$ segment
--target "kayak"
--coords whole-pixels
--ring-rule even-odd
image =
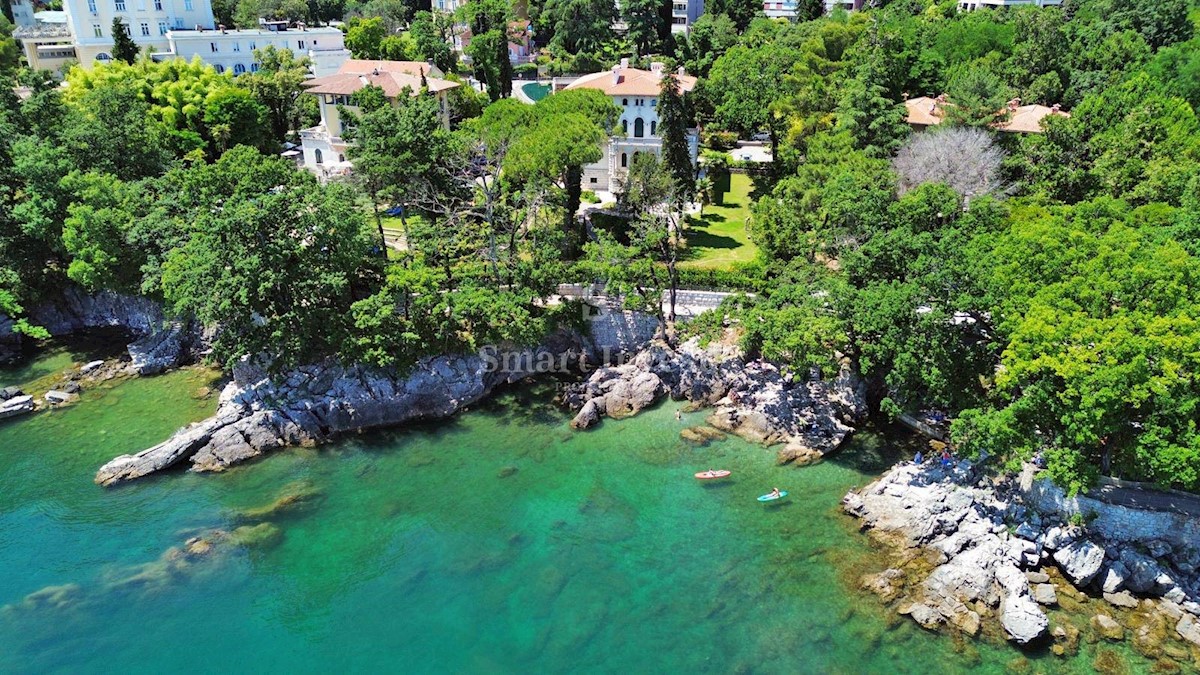
[[[717,470],[713,471],[698,472],[694,474],[695,478],[702,480],[708,480],[724,478],[731,475],[731,471],[725,470]]]
[[[774,496],[769,494],[763,495],[758,497],[757,500],[761,502],[768,502],[777,500],[788,496],[788,491],[781,491],[778,496]]]

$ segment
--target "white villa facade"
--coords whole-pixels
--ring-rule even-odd
[[[306,27],[302,25],[289,28],[285,22],[272,22],[259,29],[171,30],[167,32],[169,50],[162,54],[155,54],[156,59],[182,58],[189,61],[198,56],[204,62],[213,65],[218,72],[230,72],[237,74],[256,71],[258,66],[253,54],[254,50],[273,46],[291,51],[298,56],[307,56],[312,61],[312,73],[318,77],[336,73],[343,62],[350,58],[350,52],[344,47],[344,35],[340,29],[333,27]]]
[[[1031,6],[1043,7],[1050,6],[1060,6],[1063,0],[959,0],[958,5],[959,9],[965,11],[971,11],[984,8],[1012,7]]]
[[[154,54],[158,60],[179,57],[189,60],[197,56],[220,71],[249,72],[257,69],[252,50],[271,44],[311,58],[317,75],[333,73],[348,56],[340,29],[330,27],[308,28],[301,24],[290,28],[286,22],[263,22],[259,30],[225,30],[216,26],[210,0],[64,0],[64,10],[60,16],[46,17],[50,12],[37,12],[34,25],[21,26],[13,34],[21,43],[28,63],[34,69],[57,70],[69,63],[77,63],[86,68],[111,61],[114,38],[112,31],[113,19],[120,19],[124,29],[141,51]]]
[[[582,187],[587,190],[611,191],[617,187],[619,178],[625,173],[634,154],[647,151],[659,156],[662,149],[662,139],[659,134],[657,104],[664,72],[662,63],[653,63],[650,71],[630,68],[627,59],[623,59],[621,64],[608,71],[582,76],[564,89],[597,89],[608,95],[622,111],[619,121],[621,134],[611,136],[605,146],[604,157],[598,162],[584,166]],[[698,129],[691,129],[688,134],[689,151],[694,166],[697,160],[699,141]],[[683,92],[693,91],[697,78],[680,73],[677,77]]]
[[[351,103],[351,95],[367,86],[378,86],[393,105],[406,89],[416,97],[425,86],[428,95],[436,96],[440,103],[443,124],[448,130],[450,121],[447,92],[460,84],[440,78],[445,77],[440,70],[428,63],[405,61],[376,61],[351,59],[342,63],[336,73],[309,80],[303,85],[318,98],[321,120],[320,125],[300,131],[304,166],[324,179],[349,172],[350,164],[346,158],[346,151],[350,144],[343,136],[347,128],[341,116],[341,110],[358,111]]]
[[[65,0],[63,8],[67,16],[67,25],[73,37],[76,54],[75,58],[84,68],[90,68],[95,62],[110,62],[113,45],[112,24],[114,19],[119,19],[139,49],[160,52],[170,51],[167,35],[169,30],[195,26],[212,26],[213,14],[210,0]]]

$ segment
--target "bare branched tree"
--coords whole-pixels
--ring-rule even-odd
[[[1000,196],[1009,190],[999,175],[1005,152],[995,145],[989,133],[985,130],[962,127],[948,127],[914,134],[893,160],[893,167],[899,178],[899,192],[902,194],[925,183],[945,183],[964,197],[989,195]]]

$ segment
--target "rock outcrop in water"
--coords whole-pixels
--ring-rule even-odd
[[[1045,508],[1046,500],[1038,496],[1050,487],[1011,477],[990,477],[964,460],[945,468],[936,462],[898,465],[869,486],[845,495],[842,507],[878,538],[897,549],[904,561],[899,568],[863,578],[863,585],[928,629],[948,624],[972,635],[980,630],[981,621],[995,620],[1009,639],[1021,645],[1051,638],[1055,653],[1066,653],[1068,644],[1078,641],[1079,628],[1069,625],[1051,628],[1043,607],[1069,602],[1073,608],[1092,602],[1090,628],[1095,639],[1118,640],[1130,633],[1134,648],[1150,658],[1171,657],[1200,663],[1200,651],[1186,645],[1199,645],[1200,627],[1200,540],[1193,536],[1200,522],[1183,523],[1179,514],[1146,512],[1114,505],[1094,507],[1121,510],[1122,514],[1094,513],[1092,526],[1068,525],[1067,513]]]
[[[536,348],[513,350],[498,354],[486,353],[425,358],[407,372],[328,362],[302,367],[276,378],[246,361],[234,369],[233,381],[223,389],[216,415],[183,429],[162,443],[138,453],[115,458],[99,469],[94,482],[105,486],[139,478],[187,461],[193,471],[220,471],[281,447],[320,443],[344,433],[420,420],[446,417],[484,398],[499,385],[518,381],[535,374],[560,370],[564,365],[599,362],[600,355],[618,353],[628,344],[648,341],[657,325],[612,313],[593,319],[597,329],[592,335],[612,336],[619,344],[600,343],[571,332],[558,333]]]
[[[627,363],[599,369],[568,393],[565,401],[578,412],[571,425],[582,430],[597,424],[603,416],[618,419],[633,415],[665,396],[714,408],[707,421],[712,427],[767,445],[781,445],[780,462],[810,463],[839,446],[867,414],[864,385],[847,367],[838,377],[828,380],[805,378],[802,382],[786,375],[776,365],[762,361],[748,361],[737,347],[715,343],[703,348],[695,338],[675,349],[659,341],[650,345]]]

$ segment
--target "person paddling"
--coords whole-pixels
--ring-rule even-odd
[[[780,489],[776,487],[772,489],[768,496],[772,498],[777,498],[781,497],[781,493]]]

